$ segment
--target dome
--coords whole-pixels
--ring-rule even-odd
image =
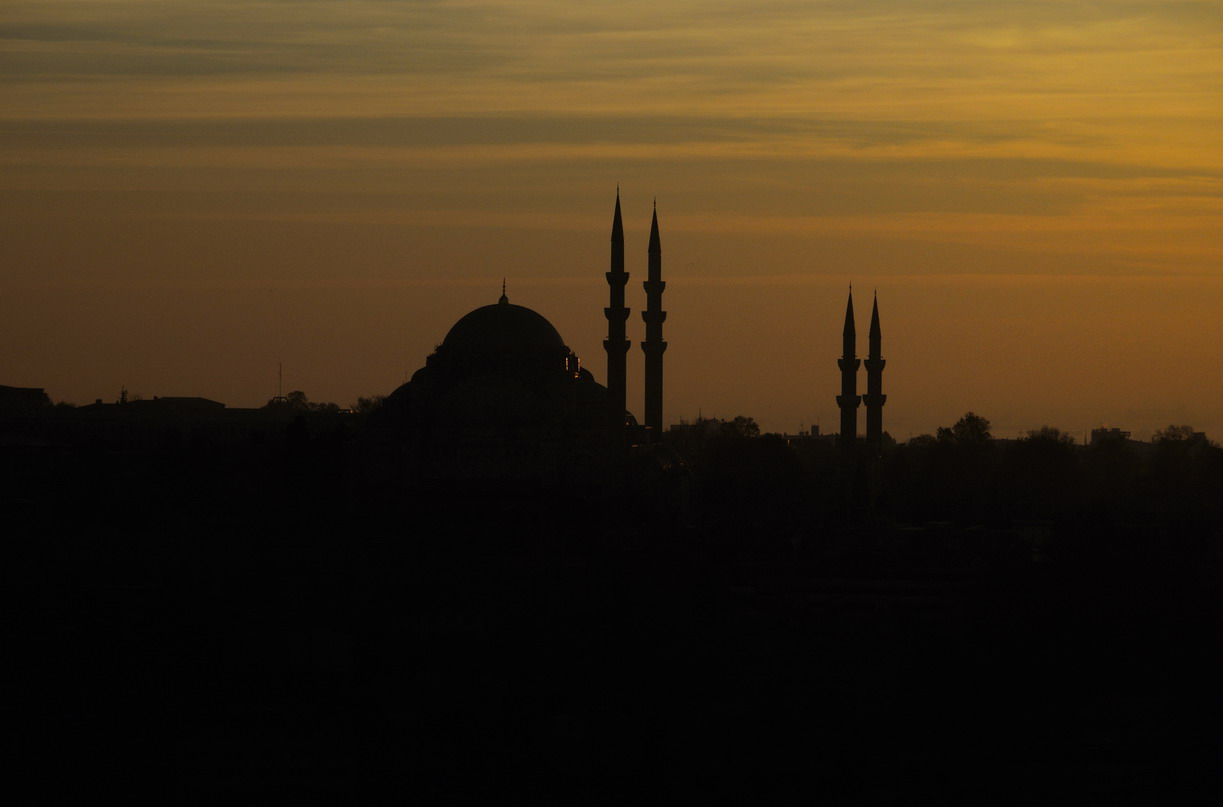
[[[513,353],[543,353],[568,352],[561,337],[548,320],[531,309],[509,303],[504,294],[499,303],[475,309],[457,321],[445,337],[442,347],[445,352],[483,355]]]
[[[536,401],[529,409],[543,411],[558,397],[564,401],[562,408],[574,404],[573,395],[589,386],[598,386],[587,372],[583,377],[578,358],[564,343],[560,335],[546,318],[526,307],[511,304],[503,293],[498,303],[477,308],[459,319],[419,370],[387,399],[400,408],[423,407],[438,414],[477,422],[497,412],[513,409],[508,403],[517,397]]]

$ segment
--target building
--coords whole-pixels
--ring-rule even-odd
[[[644,438],[625,402],[628,309],[625,304],[624,237],[618,190],[611,237],[611,266],[605,277],[609,285],[608,336],[604,344],[608,359],[608,386],[598,383],[543,314],[509,301],[504,282],[498,302],[480,307],[459,318],[421,369],[387,398],[378,419],[381,426],[398,431],[407,443],[414,474],[435,479],[516,480],[549,484],[566,484],[599,476],[615,465],[630,443]],[[661,250],[655,209],[649,245],[646,322],[646,427],[655,434],[662,429],[662,320]]]
[[[43,388],[24,388],[0,385],[0,414],[29,414],[40,411],[50,405],[50,399]]]
[[[597,383],[547,319],[529,308],[510,303],[505,292],[496,303],[473,310],[458,320],[420,370],[385,399],[379,420],[400,430],[411,445],[411,457],[419,472],[426,477],[480,479],[525,479],[559,483],[578,466],[600,466],[611,447],[607,417],[607,388]]]

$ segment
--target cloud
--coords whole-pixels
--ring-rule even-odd
[[[751,230],[821,229],[831,221],[876,217],[876,228],[895,228],[899,217],[945,216],[926,235],[982,237],[1023,240],[1030,231],[1067,232],[1056,216],[1076,223],[1068,231],[1182,229],[1216,219],[1223,157],[1214,146],[1223,111],[1217,56],[1223,28],[1210,2],[1017,2],[999,6],[969,0],[765,1],[748,5],[727,0],[577,4],[557,0],[397,2],[269,2],[137,0],[102,2],[10,2],[1,28],[7,80],[0,90],[6,190],[13,195],[114,188],[157,195],[168,181],[182,210],[203,216],[222,188],[257,198],[269,187],[297,190],[285,215],[338,216],[341,209],[391,217],[425,203],[460,212],[466,203],[490,215],[498,194],[553,206],[556,192],[587,193],[589,184],[637,174],[672,189],[694,213],[726,225],[738,216]],[[1176,248],[1210,252],[1211,241],[1196,237]],[[982,226],[991,215],[1008,226]],[[230,212],[253,207],[231,200]]]

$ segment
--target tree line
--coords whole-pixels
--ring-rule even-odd
[[[1147,536],[1164,535],[1187,542],[1217,540],[1223,518],[1223,449],[1188,425],[1171,425],[1156,432],[1152,443],[1142,444],[1112,434],[1082,446],[1069,434],[1051,425],[1032,430],[1017,440],[994,440],[989,419],[970,411],[954,423],[900,445],[886,436],[881,456],[871,457],[862,441],[848,460],[831,439],[815,437],[794,439],[760,432],[751,417],[705,421],[667,436],[668,460],[689,475],[695,516],[716,522],[764,520],[774,523],[842,522],[871,518],[911,525],[946,523],[960,527],[1024,525],[1045,530],[1091,534],[1137,531]]]

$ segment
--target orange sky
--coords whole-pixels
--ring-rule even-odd
[[[45,387],[53,398],[83,403],[119,394],[202,395],[235,406],[260,405],[276,392],[276,363],[284,362],[286,387],[341,404],[395,388],[468,309],[495,301],[505,275],[511,300],[542,312],[602,380],[609,225],[616,184],[622,186],[634,342],[639,340],[650,201],[658,196],[667,292],[666,418],[754,415],[766,430],[835,429],[839,337],[846,285],[856,284],[863,352],[871,289],[878,287],[884,328],[886,427],[898,439],[948,424],[970,409],[991,418],[1000,437],[1049,423],[1077,434],[1103,422],[1145,434],[1184,422],[1223,438],[1223,280],[1223,17],[1216,2],[904,1],[614,3],[351,0],[347,2],[8,1],[0,25],[0,207],[0,384]],[[630,353],[630,405],[640,414],[641,352]]]

